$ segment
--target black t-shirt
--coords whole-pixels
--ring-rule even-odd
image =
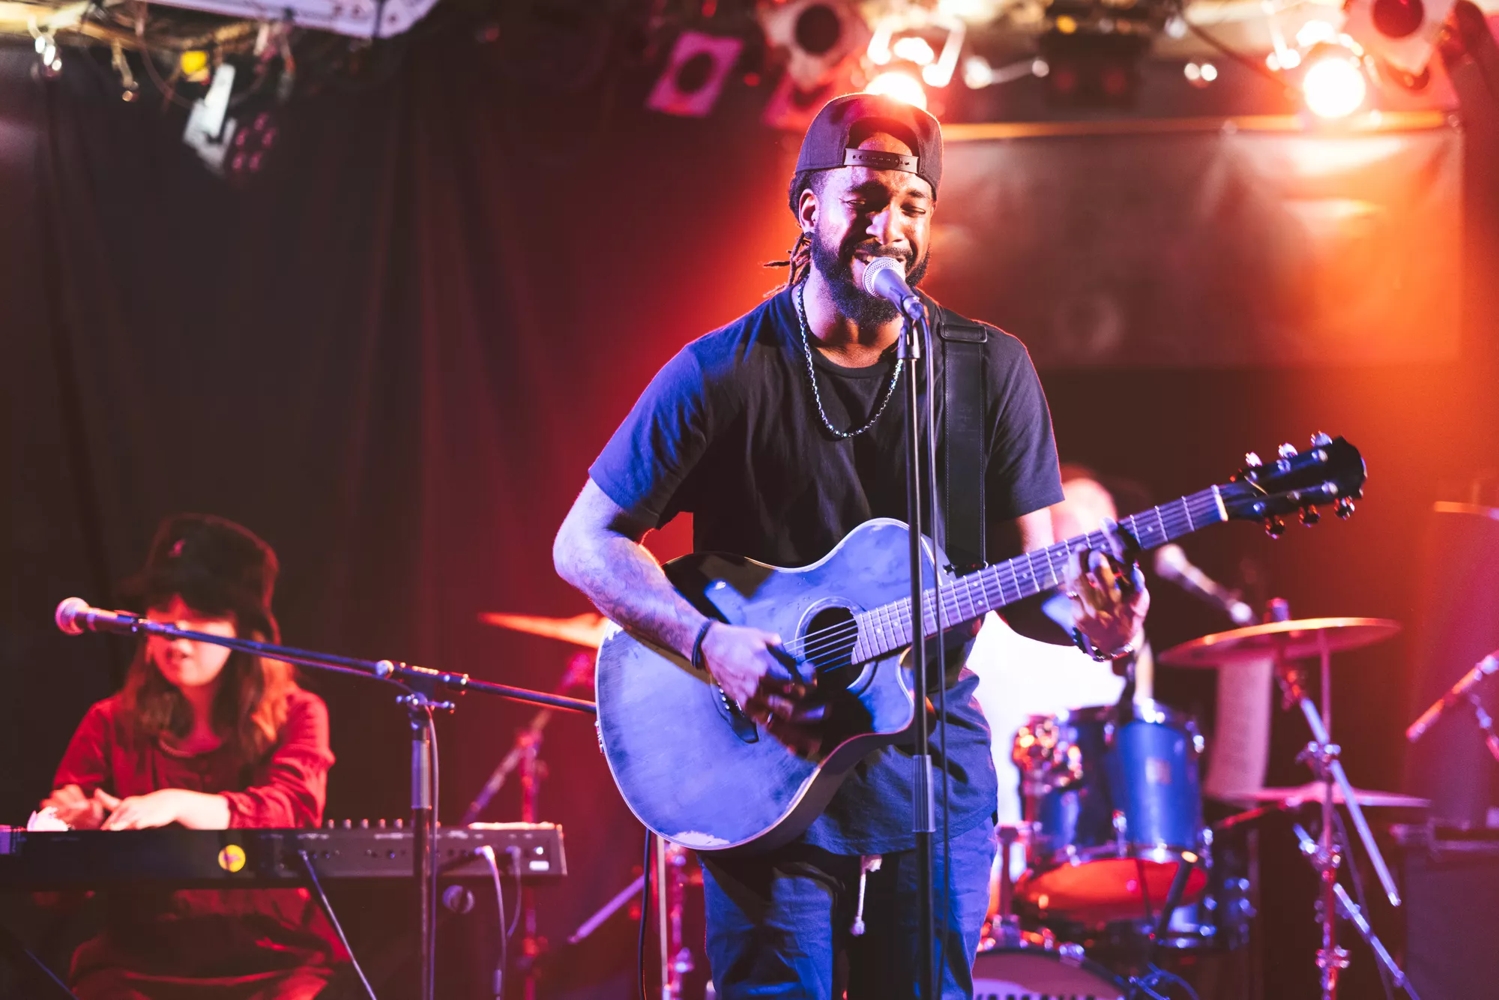
[[[694,549],[729,552],[785,567],[805,566],[826,554],[853,528],[874,517],[906,518],[904,391],[900,385],[870,431],[845,440],[828,433],[818,416],[791,294],[783,290],[738,320],[687,345],[659,371],[590,469],[592,481],[638,522],[661,526],[682,510],[694,513]],[[986,516],[990,522],[1028,514],[1063,499],[1050,417],[1035,370],[1021,342],[991,326],[986,344],[988,461],[985,470]],[[852,770],[829,805],[803,836],[808,843],[839,854],[875,854],[912,848],[910,748],[896,745],[870,755]],[[932,730],[933,765],[950,776],[950,833],[961,833],[994,813],[997,791],[988,727],[973,696],[978,678],[950,663],[948,694],[947,758],[941,757],[941,726]],[[883,398],[894,368],[893,352],[867,368],[844,368],[812,350],[824,412],[839,430],[862,426]],[[933,358],[940,387],[943,355],[939,345]],[[941,391],[937,394],[938,428],[943,427]]]

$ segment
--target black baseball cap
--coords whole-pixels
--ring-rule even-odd
[[[942,139],[939,122],[924,110],[883,95],[856,93],[833,98],[816,114],[803,139],[789,196],[790,207],[795,213],[802,186],[798,181],[806,172],[850,166],[865,166],[877,169],[897,169],[914,173],[929,183],[935,198],[942,171]],[[914,155],[852,148],[859,143],[850,139],[857,134],[866,135],[883,131],[902,140],[914,151]]]

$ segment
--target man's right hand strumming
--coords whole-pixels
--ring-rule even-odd
[[[806,686],[794,677],[787,666],[787,655],[781,648],[782,642],[779,636],[750,627],[715,622],[703,637],[702,650],[704,667],[724,692],[749,717],[767,725],[772,718],[789,722],[797,712],[798,704],[806,695]]]

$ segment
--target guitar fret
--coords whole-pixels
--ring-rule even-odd
[[[921,622],[914,620],[909,596],[856,615],[858,634],[854,646],[855,655],[862,661],[908,646],[919,637],[929,637],[1064,583],[1069,562],[1073,557],[1070,544],[1108,551],[1113,541],[1100,529],[984,567],[966,575],[939,580],[938,586],[923,590]],[[1122,518],[1119,527],[1141,551],[1153,549],[1208,525],[1230,519],[1216,486]]]

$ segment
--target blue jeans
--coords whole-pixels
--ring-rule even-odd
[[[880,870],[869,875],[863,915],[866,929],[862,937],[851,934],[858,898],[860,858],[832,854],[806,845],[792,845],[765,855],[741,858],[700,857],[704,874],[708,953],[718,997],[725,1000],[774,997],[801,1000],[841,1000],[846,993],[848,1000],[910,1000],[918,995],[918,924],[916,851],[884,854]],[[934,842],[936,861],[934,904],[940,951],[943,1000],[967,1000],[973,993],[971,968],[989,901],[989,879],[996,848],[994,827],[987,821],[951,839],[951,892],[947,891],[940,828]]]

